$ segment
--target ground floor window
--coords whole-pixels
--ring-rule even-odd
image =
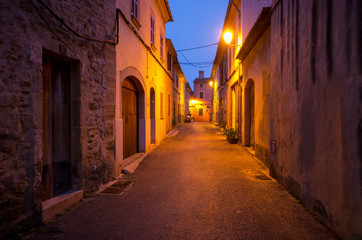
[[[199,108],[199,116],[203,116],[203,108]]]

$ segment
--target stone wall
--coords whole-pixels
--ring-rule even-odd
[[[76,123],[72,134],[73,148],[78,150],[72,153],[72,159],[78,163],[71,172],[76,172],[75,176],[76,180],[71,187],[75,189],[83,189],[87,193],[95,191],[100,184],[109,180],[113,176],[114,160],[114,128],[113,124],[115,107],[115,47],[85,40],[74,35],[42,6],[36,0],[30,1],[1,1],[0,8],[0,84],[0,233],[9,227],[24,220],[38,217],[41,210],[41,201],[38,196],[41,191],[43,147],[43,101],[42,58],[44,53],[70,61],[72,68],[72,87],[78,87],[72,94],[77,94],[72,101],[74,105],[72,120]],[[54,1],[49,0],[44,2],[71,27],[80,34],[99,39],[108,39],[112,33],[115,22],[115,1],[83,0],[70,0]]]
[[[296,196],[325,223],[333,229],[344,239],[361,239],[362,235],[362,163],[361,142],[362,60],[362,33],[361,22],[362,2],[357,0],[329,1],[308,0],[304,1],[284,0],[276,1],[272,2],[275,7],[272,15],[271,30],[271,91],[270,95],[271,109],[271,139],[276,142],[276,149],[271,155],[271,174]]]

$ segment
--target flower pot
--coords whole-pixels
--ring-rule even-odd
[[[238,138],[233,138],[231,139],[227,139],[227,140],[230,144],[234,144],[238,143]]]

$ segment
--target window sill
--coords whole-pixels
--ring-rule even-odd
[[[139,28],[140,30],[141,24],[139,22],[139,21],[132,13],[131,16],[132,21],[138,30]]]
[[[156,51],[157,49],[153,43],[151,43],[151,47],[153,51]]]
[[[165,63],[165,61],[163,57],[160,57],[161,62],[164,63]]]

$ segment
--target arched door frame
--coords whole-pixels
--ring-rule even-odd
[[[245,93],[244,102],[244,133],[244,145],[248,147],[254,145],[255,147],[255,82],[250,78],[245,85],[244,95]]]
[[[138,94],[138,152],[146,152],[146,134],[145,136],[146,129],[145,122],[146,114],[146,100],[145,102],[146,96],[145,92],[146,86],[143,77],[137,69],[133,67],[129,67],[117,74],[116,95],[116,106],[115,117],[116,115],[115,124],[115,149],[116,153],[115,154],[116,158],[115,165],[115,172],[117,176],[120,174],[123,157],[123,130],[122,107],[122,82],[127,78],[131,80],[137,88]]]

